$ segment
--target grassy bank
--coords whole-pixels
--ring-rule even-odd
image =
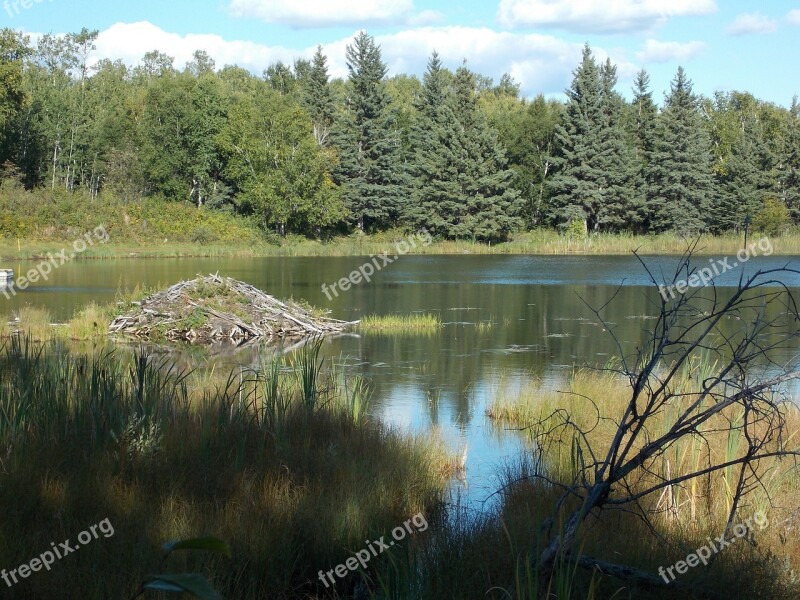
[[[376,540],[421,511],[433,526],[452,460],[434,438],[404,436],[365,416],[363,386],[320,367],[315,348],[308,349],[286,362],[266,363],[260,373],[194,376],[177,373],[167,364],[141,353],[128,358],[101,351],[92,357],[72,355],[56,346],[38,347],[15,338],[0,354],[0,443],[3,453],[0,481],[0,566],[10,570],[51,548],[51,543],[72,539],[92,525],[108,518],[116,533],[99,539],[13,586],[14,598],[129,598],[145,575],[161,571],[159,543],[213,534],[231,545],[232,559],[191,554],[170,565],[177,571],[206,574],[224,597],[241,599],[331,596],[317,576],[345,561],[368,540]],[[336,593],[345,594],[362,580],[354,573],[339,584]],[[403,552],[417,542],[410,535]],[[388,559],[374,560],[377,568]]]
[[[139,242],[117,240],[111,227],[109,243],[89,247],[77,259],[166,258],[207,257],[212,258],[303,257],[333,257],[396,254],[396,245],[406,239],[409,234],[400,230],[372,235],[356,235],[335,237],[325,241],[313,240],[297,236],[269,239],[259,238],[243,243],[239,237],[226,242],[215,241],[204,243],[185,241],[143,239]],[[573,238],[555,231],[543,229],[514,235],[508,243],[492,245],[463,241],[435,241],[427,246],[419,246],[410,253],[432,255],[480,254],[485,255],[627,255],[635,250],[644,255],[679,255],[685,252],[690,241],[673,234],[638,236],[622,234],[598,234],[583,238]],[[34,260],[70,247],[76,237],[57,240],[44,240],[0,238],[0,259],[5,260]],[[719,255],[735,255],[742,247],[743,235],[703,236],[699,245],[698,254]],[[771,240],[775,255],[800,255],[800,232],[793,231]],[[762,236],[750,239],[756,241]]]
[[[356,234],[317,240],[295,235],[283,237],[262,231],[254,220],[226,212],[155,198],[122,202],[108,195],[92,198],[59,190],[38,190],[31,192],[3,186],[0,190],[0,260],[28,260],[59,253],[64,248],[70,253],[72,243],[102,224],[108,234],[108,243],[95,243],[78,255],[78,259],[213,257],[326,256],[362,256],[386,253],[390,255],[398,254],[397,244],[409,238],[410,231],[397,230],[371,235]],[[686,250],[687,240],[675,234],[636,236],[629,234],[600,234],[588,236],[572,236],[546,229],[515,234],[509,242],[493,245],[464,241],[434,241],[429,245],[416,244],[411,251],[418,254],[529,254],[540,255],[629,254],[633,249],[645,254],[680,254]],[[700,246],[702,254],[734,255],[742,247],[743,235],[705,237]],[[800,254],[800,230],[794,229],[772,240],[775,254]],[[762,236],[754,231],[751,237],[754,241]]]

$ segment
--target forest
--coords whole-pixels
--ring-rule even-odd
[[[0,196],[8,189],[72,194],[89,205],[98,198],[128,206],[145,201],[183,204],[248,218],[273,235],[299,234],[316,238],[362,230],[368,234],[395,227],[424,228],[439,239],[498,242],[519,231],[553,227],[572,232],[718,234],[751,225],[775,235],[800,221],[800,105],[795,97],[789,109],[760,100],[745,91],[719,92],[712,97],[697,96],[688,73],[680,67],[661,98],[646,71],[638,72],[628,100],[619,90],[617,67],[609,60],[599,61],[587,43],[564,100],[521,97],[519,85],[507,74],[498,82],[470,70],[467,60],[453,72],[433,53],[423,77],[389,73],[376,40],[364,31],[347,48],[348,79],[333,79],[321,46],[311,60],[273,64],[259,76],[232,64],[219,67],[203,49],[181,71],[165,53],[150,51],[133,69],[119,61],[91,60],[98,31],[42,36],[36,41],[11,29],[0,30]],[[12,237],[20,234],[7,217],[0,233]]]

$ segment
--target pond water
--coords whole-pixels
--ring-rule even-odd
[[[455,451],[467,447],[466,479],[456,488],[464,501],[479,511],[497,488],[497,476],[502,463],[516,459],[525,447],[520,434],[498,430],[484,414],[498,383],[534,378],[556,386],[575,365],[604,364],[621,353],[607,328],[611,328],[627,353],[643,340],[659,308],[658,295],[641,263],[633,256],[462,256],[405,256],[380,270],[372,279],[330,299],[321,290],[363,265],[368,258],[152,259],[71,262],[53,273],[48,282],[35,284],[8,300],[0,294],[1,315],[26,304],[47,307],[56,320],[65,320],[88,302],[112,302],[118,289],[132,289],[137,285],[164,286],[199,275],[216,272],[248,282],[276,296],[302,298],[317,306],[330,309],[334,317],[353,321],[367,314],[429,312],[439,314],[446,326],[431,336],[352,335],[326,341],[323,351],[326,357],[368,377],[373,393],[372,413],[388,422],[416,431],[438,428]],[[789,264],[800,266],[795,257],[759,257],[713,279],[719,288],[736,285],[740,274]],[[658,276],[675,272],[678,257],[643,257],[650,270]],[[224,356],[225,363],[252,363],[254,350]],[[590,308],[604,305],[614,298],[604,312],[608,325],[601,324]],[[3,264],[19,274],[31,268],[35,263]],[[800,276],[783,277],[784,284],[800,289]],[[710,258],[702,256],[696,262],[703,267]]]

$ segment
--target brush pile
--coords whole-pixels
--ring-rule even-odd
[[[181,282],[135,303],[134,309],[114,319],[110,326],[110,333],[128,335],[149,340],[187,341],[194,343],[209,343],[229,341],[237,344],[257,339],[274,340],[294,339],[345,332],[353,323],[328,318],[327,314],[294,301],[281,301],[246,283],[230,278],[224,278],[216,274]]]

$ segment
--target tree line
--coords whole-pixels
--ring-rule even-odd
[[[598,62],[587,44],[564,101],[521,98],[519,86],[506,74],[498,83],[463,66],[449,71],[434,52],[422,78],[402,74],[389,77],[379,46],[368,33],[360,33],[347,48],[347,79],[332,79],[321,46],[312,59],[271,65],[260,77],[230,64],[221,68],[202,50],[180,71],[170,56],[150,51],[133,69],[118,61],[90,62],[97,32],[87,30],[62,36],[44,35],[34,44],[19,31],[0,29],[0,176],[29,188],[49,188],[84,194],[90,203],[100,195],[125,203],[151,197],[250,216],[267,230],[316,236],[358,230],[372,232],[399,226],[424,227],[439,238],[502,241],[515,231],[551,225],[581,232],[723,232],[756,223],[776,230],[800,220],[800,106],[795,98],[789,110],[742,92],[716,93],[712,98],[697,96],[686,73],[679,67],[661,106],[655,102],[646,71],[637,74],[631,102],[618,93],[617,68],[610,61]]]

